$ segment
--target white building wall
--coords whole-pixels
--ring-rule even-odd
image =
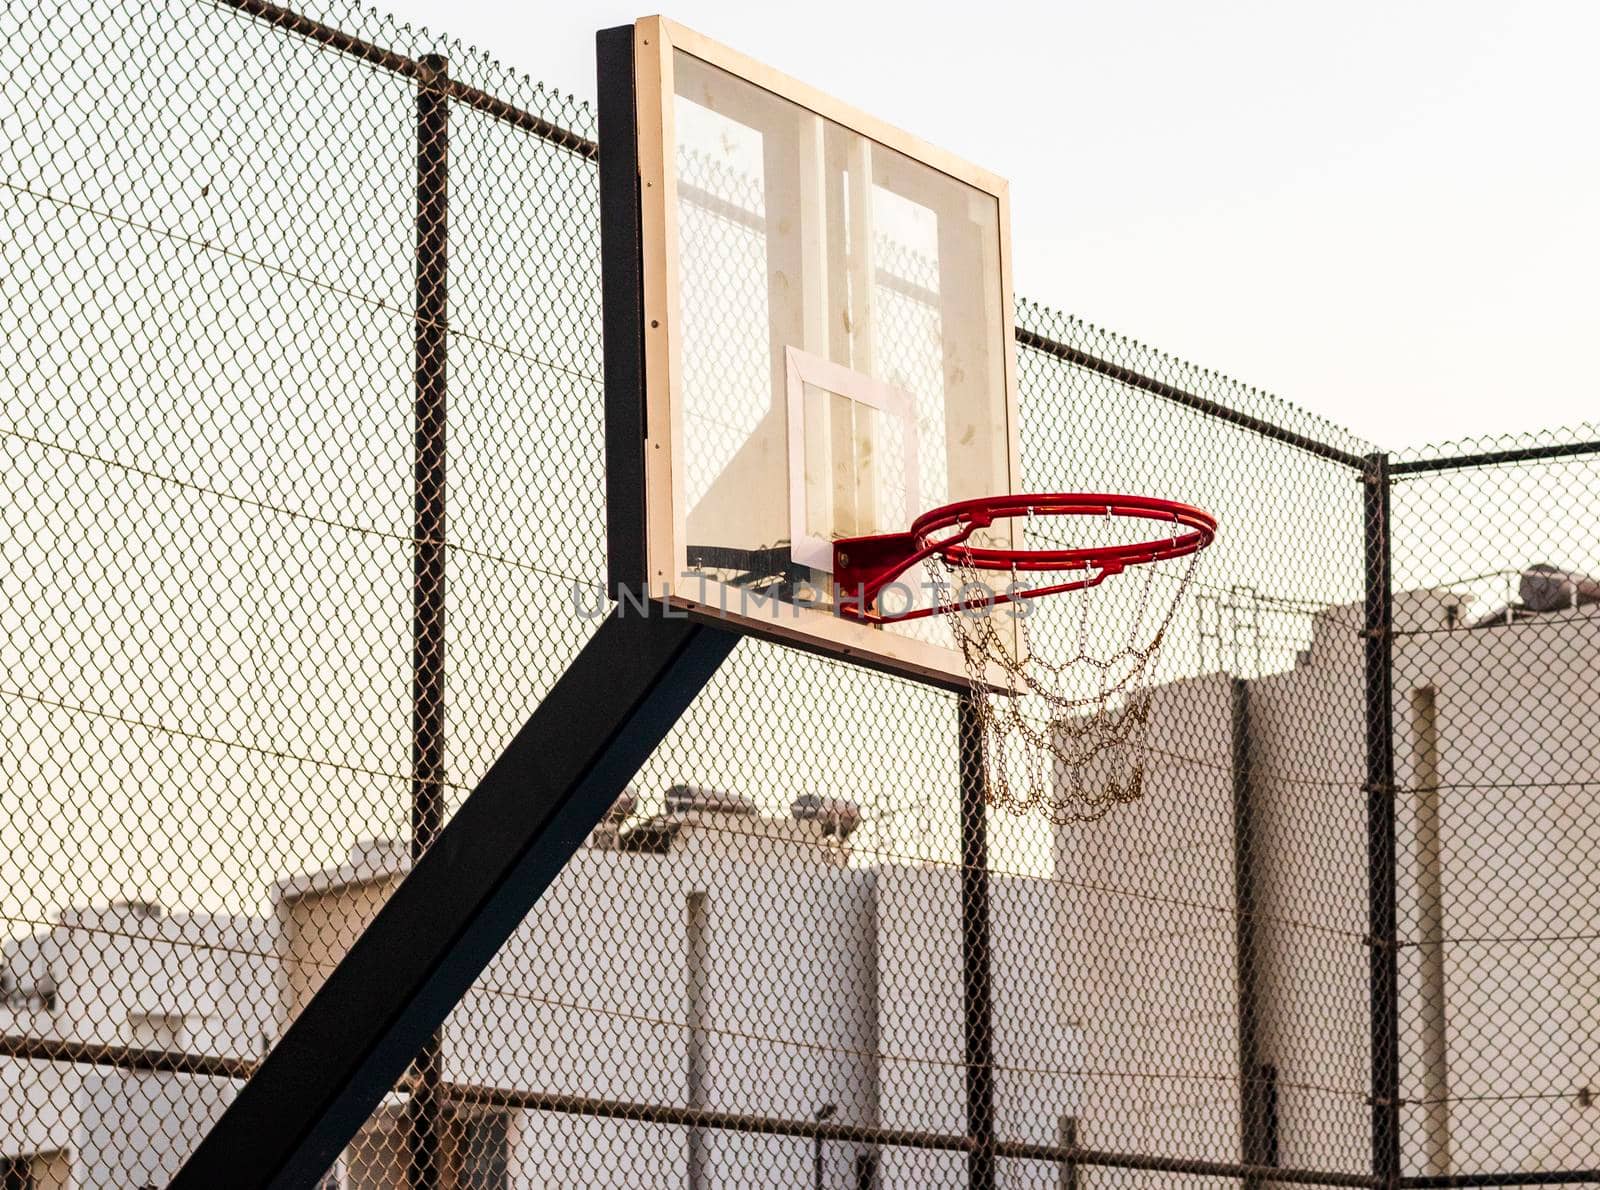
[[[0,1006],[0,1032],[107,1046],[137,1046],[235,1058],[258,1058],[272,1023],[274,955],[271,929],[262,920],[243,916],[165,912],[157,906],[121,903],[105,907],[68,909],[54,927],[9,944],[3,962],[21,988],[54,993],[54,1009],[36,998],[26,1005]]]
[[[0,1155],[37,1157],[41,1170],[63,1190],[125,1190],[166,1186],[190,1151],[237,1093],[237,1084],[229,1080],[190,1075],[127,1071],[115,1068],[40,1062],[0,1064],[0,1093],[13,1111],[0,1118]]]
[[[966,1087],[960,871],[948,866],[885,865],[876,869],[881,1119],[884,1127],[956,1135],[966,1131]],[[1079,1034],[1064,1015],[1063,975],[1048,939],[1060,936],[1061,890],[1048,880],[995,875],[990,880],[991,989],[996,1130],[1003,1140],[1053,1144],[1060,1140],[1061,1123],[1078,1102],[1082,1063]],[[879,1155],[882,1186],[966,1185],[966,1159],[962,1153],[893,1148]],[[1059,1170],[1049,1163],[1002,1161],[997,1168],[1003,1185],[1010,1187],[1058,1187]]]
[[[1364,1173],[1371,1164],[1370,1074],[1368,914],[1364,648],[1359,630],[1359,608],[1338,608],[1318,618],[1309,648],[1296,668],[1248,683],[1250,781],[1262,1061],[1278,1070],[1278,1163],[1290,1167]]]
[[[855,866],[815,823],[728,815],[688,815],[666,855],[588,848],[576,855],[447,1022],[444,1075],[451,1081],[804,1120],[831,1103],[836,1124],[964,1131],[958,875],[954,870]],[[685,1186],[694,1161],[703,1187],[810,1184],[814,1149],[810,1139],[673,1127],[552,1112],[522,1112],[512,1139],[519,1186]],[[1001,1127],[1016,1138],[1054,1141],[1070,1093],[1073,1050],[1059,1022],[1059,988],[1047,946],[1053,920],[1047,882],[999,879],[993,891],[997,1057],[1021,1074],[1000,1073]],[[354,937],[404,866],[397,851],[386,865],[367,858],[337,871],[285,884],[284,954],[324,953],[335,939]],[[823,1146],[825,1186],[851,1188],[863,1145],[829,1140]],[[930,1185],[916,1159],[897,1150],[880,1156],[880,1187]],[[1009,1078],[1058,1087],[1061,1111],[1025,1112]],[[690,899],[702,905],[701,956],[691,962]],[[315,976],[292,975],[283,981],[298,1003],[317,986]],[[940,1185],[965,1162],[947,1154],[932,1163]],[[880,1063],[880,1045],[898,1058]],[[880,980],[895,982],[886,1002]]]
[[[1600,765],[1594,716],[1600,663],[1600,616],[1595,609],[1554,614],[1496,627],[1444,632],[1446,599],[1415,611],[1404,626],[1424,633],[1400,638],[1396,655],[1397,750],[1401,785],[1418,770],[1410,695],[1420,687],[1433,687],[1437,730],[1438,859],[1434,869],[1443,935],[1456,941],[1443,948],[1444,1012],[1428,1011],[1423,952],[1404,953],[1401,970],[1406,1023],[1407,1099],[1425,1082],[1425,1030],[1444,1028],[1447,1112],[1408,1107],[1406,1121],[1412,1154],[1447,1154],[1455,1167],[1491,1170],[1590,1168],[1600,1165],[1594,1112],[1579,1103],[1579,1089],[1600,1086],[1600,1012],[1594,973],[1600,966],[1595,856],[1600,853]],[[1415,912],[1429,857],[1417,854],[1412,827],[1400,903]]]
[[[445,1075],[453,1081],[804,1120],[831,1103],[834,1123],[965,1132],[961,1004],[959,874],[951,868],[859,867],[813,823],[728,815],[689,815],[666,855],[588,848],[576,855],[451,1017],[445,1032]],[[685,1186],[694,1162],[703,1187],[810,1184],[814,1149],[811,1140],[540,1112],[519,1112],[512,1143],[519,1186]],[[1059,902],[1049,882],[997,877],[991,891],[999,1124],[1007,1138],[1053,1142],[1073,1100],[1077,1048],[1061,1017],[1061,986],[1049,946]],[[285,954],[300,954],[297,932],[318,942],[353,935],[377,905],[398,871],[367,859],[345,870],[287,882]],[[917,1187],[964,1178],[964,1158],[893,1149],[878,1156],[880,1187]],[[850,1188],[866,1145],[828,1140],[823,1147],[825,1186]],[[1016,1164],[1008,1185],[1054,1185],[1055,1169]],[[691,899],[701,905],[701,955],[691,962]],[[303,996],[316,983],[290,979]]]
[[[880,1117],[883,1127],[961,1135],[966,1128],[959,872],[946,867],[885,866],[878,873],[877,900],[880,1067]],[[965,1160],[960,1154],[895,1147],[879,1155],[884,1186],[965,1185]]]
[[[588,849],[576,855],[455,1013],[446,1032],[446,1077],[592,1097],[789,1118],[808,1118],[823,1104],[835,1104],[834,1121],[871,1126],[877,1111],[871,1093],[875,1049],[872,872],[847,866],[814,824],[707,814],[687,821],[667,855]],[[810,1140],[708,1130],[675,1129],[683,1161],[662,1160],[662,1126],[542,1112],[519,1127],[518,1158],[522,1168],[554,1185],[684,1186],[692,1156],[705,1186],[780,1184],[811,1175]],[[703,904],[702,954],[690,963],[690,897]],[[829,1144],[829,1166],[850,1166],[855,1147]],[[698,1050],[699,1093],[691,1096],[691,1050]],[[690,989],[691,968],[703,972],[702,987]]]
[[[0,1112],[0,1156],[18,1156],[65,1149],[72,1145],[79,1125],[81,1111],[75,1092],[81,1080],[76,1068],[64,1064],[4,1059],[0,1061],[0,1103],[7,1109]]]
[[[662,1018],[681,1019],[686,961],[686,873],[666,856],[585,849],[574,856],[447,1021],[445,1033],[445,1078],[508,1087],[539,1087],[556,1093],[683,1105],[686,1044],[682,1029],[662,1028]]]
[[[19,994],[14,1005],[0,1005],[0,1033],[116,1050],[151,1049],[205,1057],[247,1058],[259,1057],[274,1017],[272,932],[264,921],[241,916],[168,913],[153,905],[117,904],[63,911],[54,927],[8,945],[2,962]],[[75,1190],[164,1184],[235,1091],[232,1081],[210,1077],[125,1071],[110,1065],[0,1059],[0,1148],[3,1155],[63,1154],[53,1165],[69,1169]]]
[[[1578,1089],[1600,1085],[1600,1022],[1592,977],[1600,952],[1586,925],[1599,910],[1592,857],[1600,848],[1594,718],[1596,675],[1600,670],[1600,614],[1570,612],[1493,628],[1462,629],[1461,599],[1447,592],[1416,591],[1395,597],[1394,705],[1397,799],[1400,1013],[1403,1142],[1407,1174],[1585,1168],[1600,1164],[1590,1109],[1579,1105]],[[1364,670],[1359,608],[1339,606],[1319,616],[1311,647],[1291,671],[1251,681],[1252,795],[1259,855],[1256,871],[1264,997],[1262,1055],[1280,1071],[1280,1157],[1283,1164],[1360,1171],[1369,1163],[1367,920]],[[1427,747],[1413,696],[1431,689],[1436,747]],[[1442,997],[1431,991],[1428,941],[1440,935],[1453,941],[1441,951]]]
[[[815,845],[767,850],[758,842],[754,869],[730,862],[729,841],[708,833],[690,838],[684,857],[706,898],[702,988],[697,996],[702,1024],[692,1042],[704,1045],[706,1108],[782,1118],[811,1118],[825,1105],[833,1104],[832,1123],[869,1127],[876,1124],[877,1042],[873,872],[825,864]],[[720,1130],[705,1135],[704,1186],[802,1183],[811,1171],[813,1150],[808,1140]],[[844,1142],[824,1142],[827,1165],[848,1168],[857,1148]],[[731,843],[741,854],[752,845],[747,836]]]
[[[512,1124],[508,1165],[512,1190],[562,1190],[580,1186],[590,1190],[682,1190],[687,1186],[688,1134],[683,1128],[640,1121],[594,1118],[565,1112],[519,1112]]]
[[[179,1074],[133,1072],[99,1068],[80,1074],[76,1094],[80,1104],[80,1124],[71,1147],[74,1190],[137,1190],[164,1187],[237,1093],[237,1085],[229,1080]]]
[[[1058,828],[1056,876],[1064,901],[1057,937],[1066,1016],[1081,1029],[1083,1074],[1076,1110],[1080,1144],[1120,1152],[1233,1161],[1240,1152],[1231,742],[1231,683],[1215,674],[1154,689],[1144,798],[1115,808],[1098,820]],[[1209,1185],[1208,1180],[1164,1173],[1083,1170],[1080,1184],[1163,1187]]]

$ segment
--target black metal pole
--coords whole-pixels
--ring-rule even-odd
[[[995,1190],[995,1139],[990,937],[989,932],[989,874],[987,856],[987,771],[982,720],[975,693],[958,695],[958,727],[960,778],[960,880],[964,1042],[967,1106],[967,1131],[972,1146],[968,1153],[968,1190]]]
[[[1575,1170],[1528,1172],[1515,1171],[1468,1174],[1430,1175],[1401,1178],[1400,1185],[1408,1190],[1453,1190],[1457,1188],[1501,1188],[1524,1186],[1563,1186],[1600,1184],[1600,1170],[1588,1168]]]
[[[1079,1163],[1073,1158],[1069,1157],[1059,1163],[1058,1190],[1082,1190],[1079,1174]],[[1070,1116],[1062,1120],[1060,1131],[1060,1146],[1069,1152],[1078,1149],[1078,1122],[1076,1117]]]
[[[1256,901],[1253,856],[1254,830],[1250,781],[1250,710],[1248,681],[1235,677],[1232,682],[1232,762],[1236,939],[1236,974],[1241,1126],[1241,1162],[1251,1167],[1273,1164],[1268,1091],[1261,1052],[1260,977],[1255,914]],[[1264,1184],[1259,1177],[1248,1177],[1243,1182],[1244,1190],[1258,1190]]]
[[[1389,457],[1377,452],[1367,457],[1363,481],[1365,576],[1364,629],[1369,922],[1367,943],[1369,948],[1372,1144],[1374,1174],[1383,1186],[1398,1187],[1401,1174],[1399,1114],[1399,1050],[1396,881],[1396,831],[1394,785],[1390,491]]]
[[[819,1132],[813,1136],[813,1182],[814,1190],[824,1190],[824,1136]],[[827,1103],[818,1107],[813,1114],[813,1119],[820,1123],[830,1120],[837,1110],[837,1103]]]
[[[446,388],[447,384],[448,132],[447,61],[440,55],[422,57],[416,92],[416,205],[414,349],[414,527],[411,854],[413,864],[430,847],[442,826],[445,776]],[[447,1107],[441,1096],[441,1039],[431,1036],[416,1056],[412,1088],[406,1107],[407,1185],[413,1190],[433,1190],[450,1184]]]
[[[735,645],[735,634],[688,620],[613,616],[606,620],[290,1026],[171,1183],[171,1190],[302,1190],[322,1177],[585,839]]]
[[[605,442],[607,581],[611,598],[637,597],[648,576],[645,488],[647,430],[646,426],[642,236],[634,67],[634,33],[632,25],[597,32],[597,88],[599,129],[607,148],[598,161],[602,266],[601,271]]]

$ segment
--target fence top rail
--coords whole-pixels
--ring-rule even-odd
[[[1366,466],[1363,455],[1344,450],[1239,410],[1222,402],[1199,395],[1020,326],[1015,335],[1020,345],[1094,372],[1249,431],[1262,437],[1296,447],[1318,457],[1337,462],[1360,471]]]
[[[1412,476],[1528,462],[1544,462],[1600,453],[1600,436],[1574,441],[1549,441],[1495,449],[1443,454],[1437,456],[1402,459],[1391,464],[1391,474],[1397,476]]]
[[[213,0],[216,4],[264,21],[284,31],[404,77],[428,84],[435,81],[435,67],[423,58],[415,58],[381,46],[267,0]],[[452,100],[516,127],[586,159],[597,160],[599,149],[597,141],[462,81],[448,78],[443,87]]]

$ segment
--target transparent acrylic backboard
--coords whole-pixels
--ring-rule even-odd
[[[1005,182],[667,21],[650,17],[635,24],[646,383],[646,515],[651,589],[694,612],[737,619],[742,627],[918,674],[953,677],[961,672],[950,629],[939,617],[875,627],[839,617],[832,542],[841,537],[902,531],[923,511],[954,500],[1016,491],[1018,462],[1007,199]],[[896,611],[927,604],[935,594],[917,569],[891,595]]]

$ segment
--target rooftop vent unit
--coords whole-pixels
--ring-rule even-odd
[[[610,806],[590,836],[589,842],[592,847],[604,850],[618,850],[621,837],[621,828],[637,807],[638,797],[631,787],[624,790]]]
[[[1518,599],[1470,620],[1467,626],[1476,629],[1501,627],[1551,614],[1600,603],[1600,578],[1542,563],[1536,563],[1519,572]]]
[[[666,812],[678,814],[693,812],[748,816],[758,816],[759,810],[755,802],[747,796],[688,784],[674,784],[667,789],[665,795]]]
[[[805,794],[796,798],[791,807],[792,816],[799,821],[816,821],[821,823],[825,834],[834,835],[841,839],[847,838],[860,825],[861,811],[859,805],[846,799],[822,796],[815,794]]]
[[[638,799],[636,792],[630,786],[619,795],[606,812],[602,820],[605,823],[613,825],[617,824],[629,817],[637,807]]]
[[[1600,579],[1543,563],[1530,566],[1522,574],[1519,586],[1519,597],[1527,610],[1535,612],[1549,612],[1571,609],[1600,602]]]

